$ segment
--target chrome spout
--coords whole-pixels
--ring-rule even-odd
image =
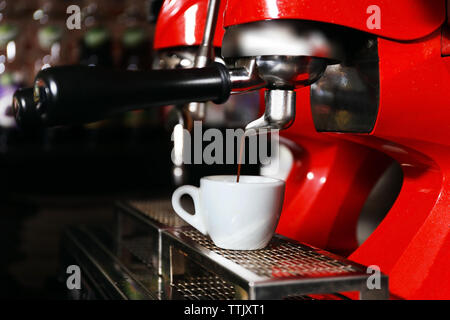
[[[265,93],[265,112],[263,116],[247,125],[245,130],[255,130],[257,131],[263,129],[277,129],[279,130],[286,129],[291,126],[295,119],[296,103],[296,92],[293,90],[278,90],[267,90]]]

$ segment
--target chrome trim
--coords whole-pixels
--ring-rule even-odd
[[[344,59],[342,45],[339,41],[341,28],[320,23],[297,20],[266,20],[233,26],[226,29],[222,45],[222,54],[230,69],[230,76],[232,84],[232,93],[238,93],[258,89],[262,87],[269,89],[265,96],[266,110],[264,116],[247,125],[246,129],[286,129],[292,124],[295,118],[295,94],[294,89],[310,85],[318,80],[324,73],[328,65],[333,64]],[[246,67],[241,66],[244,62]]]
[[[291,126],[295,118],[296,106],[296,93],[292,90],[267,90],[265,93],[265,112],[262,117],[248,124],[245,129],[248,130],[273,129],[286,129]]]
[[[262,88],[266,86],[266,82],[262,79],[257,71],[256,64],[256,59],[248,58],[244,59],[238,59],[234,64],[233,68],[230,69],[230,79],[232,86],[232,94],[241,93],[249,91],[256,90]]]
[[[220,5],[220,0],[209,0],[208,8],[207,13],[203,37],[201,45],[199,47],[194,63],[194,67],[201,68],[207,66],[210,62],[214,60],[214,51],[213,44],[214,38],[217,22]]]
[[[163,280],[166,293],[171,293],[173,283],[185,275],[203,269],[235,285],[237,299],[282,299],[290,296],[320,293],[328,293],[360,291],[360,299],[389,299],[388,276],[381,275],[381,289],[371,290],[367,289],[367,280],[370,275],[366,271],[366,267],[319,249],[305,245],[278,235],[274,236],[270,244],[264,249],[252,251],[246,251],[226,250],[218,248],[212,244],[211,240],[190,227],[167,230],[162,233],[163,253],[162,260]]]
[[[217,22],[220,4],[220,0],[209,0],[203,38],[197,54],[194,61],[194,67],[199,68],[205,67],[215,59],[213,43]],[[206,116],[206,102],[193,102],[189,103],[187,108],[191,115],[194,120],[204,120]]]
[[[222,56],[226,58],[268,56],[276,55],[285,56],[304,56],[324,58],[332,60],[342,60],[343,54],[336,32],[336,29],[322,23],[297,20],[267,20],[238,25],[228,27],[225,31],[222,46]]]
[[[377,38],[361,33],[349,33],[347,37],[353,41],[347,44],[348,57],[344,63],[328,66],[322,77],[311,86],[311,108],[313,120],[316,130],[320,132],[365,133],[370,133],[375,126],[379,108],[380,84],[378,48]]]
[[[140,208],[136,208],[131,204],[118,204],[117,234],[110,234],[98,228],[75,227],[65,236],[64,249],[68,256],[67,262],[75,260],[81,266],[83,274],[91,275],[92,285],[107,299],[251,299],[280,299],[309,298],[300,296],[316,293],[325,294],[333,294],[339,292],[360,291],[360,299],[389,299],[388,277],[381,274],[381,290],[371,290],[367,289],[367,281],[371,274],[366,272],[366,267],[320,249],[306,245],[279,235],[275,235],[268,246],[262,250],[247,251],[227,250],[216,247],[210,239],[189,226],[181,226],[174,220],[175,214],[167,206],[166,200],[165,201],[132,202]],[[153,264],[153,257],[160,261]]]

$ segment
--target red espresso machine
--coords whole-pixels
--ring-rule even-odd
[[[297,113],[302,114],[301,121],[296,127],[295,133],[284,131],[283,136],[287,138],[282,142],[290,151],[294,159],[290,164],[290,173],[286,178],[288,185],[283,214],[277,232],[313,245],[342,254],[349,254],[357,248],[356,225],[361,210],[374,184],[392,160],[385,155],[360,144],[318,133],[314,126],[309,103],[298,102]],[[208,1],[204,0],[195,1],[166,1],[161,10],[155,34],[154,47],[159,57],[159,65],[182,68],[183,59],[189,61],[188,66],[192,67],[198,48],[202,43],[205,25]],[[216,50],[220,49],[224,32],[223,26],[224,2],[221,3],[213,44]],[[264,113],[264,103],[261,103],[261,112]]]
[[[391,295],[407,299],[448,299],[450,295],[449,251],[450,247],[449,231],[450,219],[449,181],[450,139],[448,116],[450,68],[449,29],[446,1],[407,0],[351,1],[347,0],[319,1],[248,0],[244,1],[229,0],[221,4],[218,27],[213,42],[215,47],[220,47],[224,63],[200,64],[188,69],[135,72],[122,72],[76,67],[48,68],[37,75],[32,100],[29,91],[16,94],[14,109],[18,123],[37,122],[50,126],[96,120],[115,113],[140,108],[211,101],[222,103],[232,94],[260,90],[264,103],[261,117],[247,125],[247,129],[279,129],[293,155],[291,169],[287,178],[285,205],[277,232],[287,237],[325,249],[347,255],[350,260],[367,266],[376,265],[388,276]],[[200,44],[207,23],[205,1],[166,1],[161,12],[156,33],[155,49],[184,48]],[[358,246],[355,236],[359,213],[374,185],[393,160],[402,168],[403,180],[400,192],[383,220],[365,242]],[[87,100],[96,105],[95,110],[85,104]]]
[[[387,155],[399,163],[403,172],[403,184],[397,199],[385,218],[367,240],[350,255],[350,259],[365,264],[378,265],[390,278],[390,289],[393,294],[409,299],[437,298],[445,299],[450,297],[450,233],[449,165],[450,147],[449,113],[450,99],[449,85],[450,81],[449,21],[446,15],[446,1],[351,1],[342,0],[328,1],[244,1],[229,0],[224,19],[225,35],[222,46],[235,48],[231,50],[222,49],[224,56],[233,58],[247,56],[259,50],[268,55],[283,56],[282,46],[286,45],[286,55],[293,54],[286,42],[280,39],[282,33],[288,37],[298,32],[323,30],[330,38],[341,39],[345,56],[339,65],[332,61],[319,80],[309,88],[299,90],[296,101],[297,119],[283,134],[301,146],[304,128],[311,125],[311,115],[316,131],[327,137],[355,142]],[[304,200],[295,181],[298,177],[293,170],[286,185],[293,202],[284,211],[278,230],[282,233],[303,241],[308,239],[300,230],[311,228],[311,232],[321,232],[322,216],[318,213],[309,219],[302,219]],[[344,216],[334,222],[346,232],[353,233],[355,225],[350,209],[348,219]],[[274,49],[252,46],[249,32],[257,29],[256,40],[265,33],[267,45]],[[336,193],[350,176],[343,175],[334,181],[332,188]],[[381,25],[375,28],[369,24],[378,12]],[[319,194],[323,202],[328,202],[328,198]],[[352,166],[352,158],[348,157],[348,165]],[[315,174],[313,180],[321,178]],[[295,35],[290,40],[295,41]]]
[[[266,56],[287,56],[294,48],[283,48],[289,40],[294,41],[299,39],[279,39],[287,33],[293,33],[304,26],[313,35],[316,30],[341,40],[344,62],[331,61],[319,80],[311,86],[303,83],[288,89],[296,89],[296,121],[282,133],[295,158],[287,182],[285,204],[277,232],[291,238],[342,254],[350,254],[350,258],[366,265],[377,265],[390,276],[391,292],[403,298],[444,298],[449,296],[449,276],[447,271],[449,246],[448,229],[450,212],[446,180],[448,155],[449,127],[446,108],[450,103],[448,88],[450,58],[445,56],[448,45],[445,1],[430,3],[423,1],[378,1],[376,9],[370,1],[351,2],[351,11],[347,0],[322,3],[317,1],[239,1],[229,0],[224,15],[225,40],[222,45],[221,13],[214,40],[215,47],[224,46],[224,57],[236,60],[241,57],[260,55],[262,50]],[[199,45],[202,41],[207,1],[166,1],[162,9],[155,36],[155,50]],[[359,248],[356,239],[356,227],[361,209],[370,191],[393,158],[400,164],[403,172],[403,185],[396,201],[383,221],[367,240]],[[381,22],[379,29],[371,28],[369,21],[379,18]],[[420,110],[428,110],[423,117],[418,116]],[[411,265],[418,267],[411,273]]]

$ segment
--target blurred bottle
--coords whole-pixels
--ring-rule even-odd
[[[80,51],[79,60],[80,64],[91,66],[113,67],[112,45],[111,36],[109,31],[106,27],[102,26],[95,26],[86,31],[82,37],[80,45]]]
[[[154,6],[157,1],[143,0],[126,0],[123,13],[118,18],[119,24],[122,28],[120,68],[130,70],[143,70],[151,68],[153,59],[153,52],[152,48],[155,25],[160,5]],[[124,116],[124,125],[130,135],[133,142],[137,142],[144,135],[144,130],[162,124],[162,118],[161,111],[158,107],[153,109],[141,110],[127,112]]]
[[[62,64],[62,42],[64,29],[60,26],[56,25],[46,25],[39,28],[37,32],[37,46],[35,46],[35,51],[36,57],[34,63],[34,73],[37,74],[41,70],[50,67],[60,65]]]
[[[33,20],[37,22],[42,25],[56,21],[62,21],[65,19],[66,11],[66,2],[59,0],[35,0],[36,5],[35,9],[33,13]]]
[[[29,31],[30,54],[28,54],[31,60],[29,63],[32,71],[32,77],[29,81],[33,81],[36,74],[41,70],[50,67],[66,64],[68,64],[70,60],[68,53],[70,52],[67,47],[66,29],[65,23],[66,15],[66,8],[64,1],[52,0],[37,0],[35,9],[32,14],[33,22]]]
[[[6,20],[21,20],[36,6],[35,2],[38,0],[0,0],[0,22],[4,22]]]
[[[118,1],[84,0],[82,6],[82,35],[79,44],[79,63],[83,65],[103,67],[106,68],[114,68],[113,43],[113,39],[108,24],[112,11],[111,5]],[[115,126],[116,122],[113,118],[84,125],[88,142],[88,147],[91,149],[96,148],[100,139],[100,132]]]
[[[101,4],[105,4],[106,2],[98,0],[85,0],[83,3],[83,10],[82,25],[83,35],[80,42],[79,61],[81,64],[93,66],[113,67],[114,61],[112,51],[112,37],[107,25],[108,14],[107,6],[101,6]]]
[[[157,18],[162,5],[163,0],[126,0],[124,10],[118,19],[118,24],[122,26],[123,30],[121,31],[122,37],[122,55],[121,66],[127,64],[127,62],[123,60],[127,58],[131,67],[133,63],[132,59],[138,60],[140,64],[137,69],[151,68],[153,59],[153,49],[152,51],[155,27]]]
[[[27,33],[28,43],[26,58],[29,70],[27,82],[31,85],[34,81],[36,74],[40,71],[47,68],[67,64],[69,60],[66,34],[67,30],[66,25],[66,9],[67,5],[65,1],[57,0],[35,0],[33,9],[30,15],[27,15],[27,21],[22,22],[28,29]],[[66,129],[56,128],[43,130],[41,137],[44,149],[47,151],[51,150],[58,142],[61,136],[61,141],[64,141],[64,137]]]
[[[13,116],[11,107],[12,97],[16,89],[20,88],[24,82],[26,71],[21,57],[23,56],[20,38],[20,30],[18,26],[8,22],[0,23],[0,126],[2,129],[15,127],[15,121]]]
[[[120,67],[124,69],[131,70],[142,70],[149,69],[151,66],[152,57],[151,59],[151,50],[148,32],[142,27],[136,26],[127,28],[124,32],[121,40],[122,48],[122,54],[120,62]]]
[[[121,43],[122,45],[122,55],[120,61],[120,68],[128,70],[142,70],[149,69],[151,65],[150,52],[150,46],[148,38],[148,34],[144,28],[138,26],[134,26],[126,29],[123,34]],[[124,125],[127,130],[131,132],[132,139],[138,139],[139,132],[138,131],[146,125],[147,119],[147,111],[143,110],[136,110],[124,114]]]
[[[12,110],[12,97],[14,93],[18,88],[23,87],[27,77],[27,69],[24,62],[25,52],[25,33],[18,19],[24,8],[22,1],[0,1],[0,152],[7,152],[10,138],[16,135],[16,124]]]
[[[25,26],[29,21],[29,14],[34,4],[32,0],[0,0],[0,152],[7,152],[10,140],[16,136],[18,132],[12,109],[12,97],[15,91],[19,88],[28,85],[27,81],[30,71],[26,66],[25,56],[27,51],[26,30]]]
[[[148,0],[147,3],[147,11],[146,9],[147,16],[147,20],[150,24],[155,25],[160,11],[163,4],[164,0]]]
[[[120,68],[128,70],[142,70],[149,69],[151,65],[151,54],[149,36],[147,29],[145,10],[145,1],[126,1],[124,10],[118,19],[118,23],[122,28],[121,49]],[[147,115],[145,110],[136,110],[124,114],[123,119],[123,123],[133,143],[139,138],[139,131],[146,125]]]
[[[63,9],[63,27],[64,31],[62,45],[62,58],[61,63],[65,65],[71,65],[79,63],[80,51],[80,47],[81,39],[85,30],[84,26],[81,23],[82,11],[81,13],[83,1],[81,0],[56,0],[62,3],[61,4]],[[68,7],[76,5],[80,10],[80,23],[79,28],[75,27],[75,19],[72,15],[76,13],[71,9],[68,14],[67,11]]]

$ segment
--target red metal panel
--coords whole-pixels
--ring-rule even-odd
[[[368,164],[359,162],[365,153],[376,159],[382,153],[398,161],[402,167],[404,175],[403,186],[396,202],[386,217],[370,238],[349,257],[365,265],[377,264],[390,278],[390,288],[396,296],[409,299],[450,299],[450,293],[450,121],[450,59],[441,56],[441,30],[437,30],[421,41],[400,42],[379,38],[380,74],[380,111],[375,127],[371,135],[327,134],[336,138],[353,141],[374,149],[374,153],[360,152],[353,146],[357,158],[351,159],[351,151],[345,156],[345,148],[341,147],[342,159],[335,154],[331,145],[327,147],[325,137],[312,144],[308,143],[312,131],[308,130],[310,113],[303,105],[309,106],[309,96],[302,95],[297,105],[298,116],[294,125],[283,134],[310,152],[309,157],[297,155],[303,166],[295,165],[287,184],[286,205],[277,231],[288,236],[325,248],[337,250],[350,246],[353,240],[339,232],[345,230],[349,234],[354,234],[356,219],[351,209],[339,218],[336,200],[344,201],[343,197],[335,196],[342,192],[352,196],[351,204],[357,206],[359,197],[364,198],[364,188],[355,191],[360,180],[353,175],[357,172],[342,162],[354,163],[356,167]],[[312,172],[316,176],[323,175],[334,189],[334,193],[326,192],[326,186],[320,186],[320,180],[308,181],[305,172]],[[370,185],[370,174],[360,178]],[[332,236],[334,232],[340,233],[336,238]]]
[[[441,56],[443,45],[440,27],[446,19],[445,0],[381,0],[377,1],[331,0],[324,1],[310,0],[228,0],[225,25],[231,25],[266,19],[304,19],[338,24],[398,40],[423,39],[400,42],[379,38],[380,73],[380,109],[376,125],[371,135],[330,134],[316,133],[312,122],[308,88],[300,90],[298,95],[297,118],[293,126],[282,134],[297,144],[294,148],[296,161],[287,182],[285,205],[277,231],[283,234],[319,247],[346,252],[356,247],[354,235],[358,213],[367,194],[379,174],[388,162],[386,155],[398,161],[403,169],[404,181],[399,197],[385,219],[367,241],[349,257],[366,265],[377,264],[389,275],[392,292],[402,298],[450,298],[450,121],[450,58]],[[164,5],[158,24],[155,44],[155,48],[198,45],[202,38],[207,0],[167,0]],[[374,4],[381,8],[381,30],[367,30],[367,7]],[[220,20],[215,45],[220,46],[223,32]]]
[[[208,4],[208,0],[166,0],[162,7],[159,15],[155,32],[154,43],[154,49],[160,49],[169,47],[188,46],[198,45],[202,42]],[[223,26],[223,12],[227,1],[222,1],[214,40],[214,46],[220,47],[221,45],[224,31]]]
[[[293,168],[287,180],[284,206],[277,230],[278,233],[303,242],[344,255],[348,255],[357,248],[356,227],[359,215],[367,197],[375,183],[392,160],[384,154],[362,145],[325,134],[316,132],[312,119],[310,104],[310,88],[304,88],[297,91],[297,117],[292,127],[280,133],[285,137],[293,141],[295,146],[291,147],[295,159]]]
[[[446,0],[347,0],[329,0],[325,1],[307,0],[228,0],[228,7],[225,14],[225,27],[245,23],[269,19],[298,19],[325,22],[344,26],[375,34],[381,36],[401,40],[408,40],[421,38],[433,32],[443,24],[446,18],[445,4]],[[376,5],[380,8],[381,18],[381,29],[368,29],[367,22],[372,14],[366,12],[371,5]]]
[[[441,57],[441,35],[439,30],[424,41],[407,43],[392,42],[384,39],[379,39],[381,86],[380,111],[376,126],[371,137],[354,137],[357,141],[371,146],[390,155],[401,164],[404,174],[404,182],[398,199],[382,223],[369,238],[351,257],[356,261],[368,264],[378,264],[390,277],[390,285],[393,292],[400,297],[426,299],[431,298],[450,299],[450,261],[449,257],[450,239],[450,133],[450,71],[445,67],[446,59]]]
[[[354,234],[355,222],[354,210],[348,210],[339,218],[335,200],[343,201],[345,198],[334,198],[344,189],[344,194],[351,195],[352,205],[357,205],[359,197],[364,197],[364,188],[355,188],[360,182],[370,184],[370,175],[354,176],[357,171],[344,163],[354,163],[356,167],[367,165],[360,162],[360,157],[365,154],[374,159],[383,159],[380,154],[385,154],[400,162],[404,175],[403,186],[396,202],[384,220],[367,241],[350,256],[352,260],[367,265],[377,264],[390,278],[390,288],[396,296],[409,299],[450,299],[450,293],[450,123],[450,59],[441,57],[441,31],[439,30],[422,41],[406,42],[396,42],[379,38],[380,70],[380,111],[375,128],[370,135],[328,134],[338,139],[347,139],[377,150],[371,154],[353,147],[356,158],[352,159],[350,151],[346,157],[343,147],[339,152],[344,152],[343,157],[339,159],[330,146],[327,150],[325,137],[310,147],[307,137],[310,114],[302,105],[309,105],[309,96],[302,95],[298,103],[298,116],[295,123],[284,134],[300,145],[305,145],[310,151],[310,170],[323,173],[334,189],[335,193],[326,193],[326,188],[310,182],[300,175],[297,181],[293,180],[294,170],[289,178],[287,188],[292,188],[294,194],[286,198],[287,206],[283,214],[278,231],[299,240],[314,243],[318,246],[339,249],[339,243],[351,245],[351,237],[341,234],[334,238],[332,233],[346,230],[348,234]],[[329,223],[336,220],[346,222],[334,224],[331,230]],[[315,157],[326,158],[321,164]],[[311,201],[316,202],[315,207],[310,205]],[[304,188],[309,183],[309,190]]]

